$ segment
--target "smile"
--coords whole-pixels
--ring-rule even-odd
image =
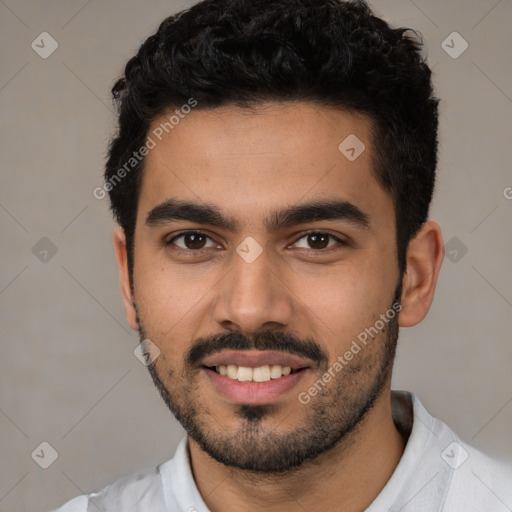
[[[272,379],[278,379],[285,376],[300,370],[292,370],[292,368],[288,366],[274,365],[265,365],[254,368],[243,366],[239,366],[235,364],[229,364],[227,365],[219,365],[214,368],[217,373],[230,379],[245,382],[266,382]]]

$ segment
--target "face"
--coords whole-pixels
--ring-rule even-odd
[[[258,471],[275,472],[291,469],[329,449],[359,426],[388,385],[398,332],[396,299],[399,277],[397,264],[394,208],[391,197],[380,187],[373,173],[369,120],[354,114],[306,103],[282,104],[268,103],[254,112],[234,107],[192,111],[151,150],[146,158],[138,208],[134,247],[133,297],[135,308],[127,313],[132,325],[161,352],[148,368],[163,398],[194,441],[208,454],[226,465]],[[353,135],[366,146],[359,156]]]

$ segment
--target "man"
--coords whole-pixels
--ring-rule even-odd
[[[429,69],[420,54],[421,42],[406,29],[394,29],[373,15],[366,3],[332,0],[207,0],[165,20],[129,62],[112,92],[119,105],[119,132],[111,143],[102,192],[108,192],[118,224],[114,241],[127,320],[139,333],[153,379],[165,402],[189,435],[180,444],[173,459],[154,468],[124,477],[99,492],[71,499],[60,511],[345,511],[504,511],[512,508],[512,469],[468,446],[444,423],[430,415],[415,395],[389,389],[399,329],[420,323],[430,309],[443,257],[441,228],[427,217],[436,177],[438,112]]]

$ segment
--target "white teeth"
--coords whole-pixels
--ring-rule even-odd
[[[270,367],[270,376],[273,380],[282,376],[282,367],[279,365],[273,365],[271,366]]]
[[[237,378],[238,370],[238,366],[236,365],[227,365],[227,376],[232,379],[236,380]]]
[[[220,374],[234,380],[246,382],[254,381],[255,382],[264,382],[291,374],[291,367],[283,367],[280,365],[265,365],[255,368],[239,366],[232,364],[227,365],[220,365],[216,367],[216,371]]]
[[[240,366],[238,369],[237,379],[240,381],[252,381],[253,379],[253,369],[249,367],[245,367]]]
[[[270,376],[270,368],[267,364],[263,366],[259,367],[253,369],[253,377],[252,377],[255,382],[262,382],[269,381],[271,377]]]

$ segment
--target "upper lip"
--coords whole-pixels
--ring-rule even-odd
[[[234,364],[239,366],[250,367],[254,368],[266,365],[272,365],[289,366],[292,370],[296,370],[311,366],[310,361],[291,354],[278,351],[264,351],[246,350],[242,351],[230,350],[226,350],[206,358],[203,362],[203,366],[210,367],[222,365]]]

